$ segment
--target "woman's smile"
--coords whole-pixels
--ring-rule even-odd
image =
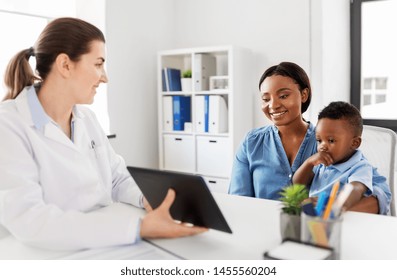
[[[278,112],[269,113],[272,117],[272,118],[276,119],[281,118],[285,113],[286,115],[287,111],[287,110],[280,112]]]

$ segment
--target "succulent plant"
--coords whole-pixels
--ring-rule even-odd
[[[280,201],[282,201],[284,205],[282,209],[283,212],[292,215],[300,215],[302,210],[301,205],[302,201],[308,198],[309,194],[309,193],[305,185],[298,184],[294,184],[283,188],[284,189],[280,192],[281,198],[280,196]]]
[[[182,72],[182,77],[185,78],[191,78],[192,76],[192,71],[189,69]]]

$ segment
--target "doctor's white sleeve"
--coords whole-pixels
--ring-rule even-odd
[[[109,143],[109,157],[111,162],[110,164],[111,168],[113,189],[112,194],[113,200],[126,203],[131,204],[137,207],[143,207],[142,202],[142,193],[134,180],[129,173],[126,166],[124,159],[120,156],[115,153],[113,149]]]

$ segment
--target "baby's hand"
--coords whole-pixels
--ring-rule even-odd
[[[309,158],[310,161],[313,166],[316,166],[320,164],[325,164],[323,165],[328,166],[332,164],[333,162],[333,160],[330,154],[326,152],[322,151],[319,152],[313,155]]]
[[[317,205],[318,197],[310,197],[304,200],[305,201],[310,202],[314,205],[312,206],[316,206]]]

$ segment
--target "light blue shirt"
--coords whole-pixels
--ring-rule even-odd
[[[304,161],[316,151],[315,127],[310,122],[308,129],[294,161],[291,167],[280,138],[277,127],[273,125],[255,129],[249,132],[237,152],[235,157],[229,190],[230,194],[270,199],[276,200],[280,197],[279,193],[283,187],[290,185],[292,182],[292,177],[294,173]]]
[[[30,86],[28,89],[27,96],[28,105],[31,113],[32,119],[33,122],[36,128],[42,132],[43,132],[44,128],[44,127],[47,123],[52,122],[57,126],[59,127],[59,125],[55,122],[47,115],[42,106],[37,96],[37,94],[34,86]],[[72,112],[73,116],[73,117],[71,121],[71,141],[74,142],[74,113],[75,107]]]
[[[37,96],[34,85],[28,88],[27,95],[27,99],[32,118],[32,120],[36,128],[42,132],[43,132],[44,126],[51,121],[51,119],[45,112]]]
[[[310,190],[310,196],[318,196],[319,193],[324,190],[328,193],[331,191],[333,183],[339,178],[341,185],[351,182],[357,181],[362,183],[368,187],[368,191],[364,194],[367,196],[372,195],[378,198],[379,213],[385,215],[389,212],[391,200],[391,192],[385,177],[380,175],[375,167],[373,167],[364,156],[361,151],[357,150],[355,154],[346,162],[340,164],[332,165],[327,168],[320,166],[314,168],[315,176],[313,179]]]
[[[313,168],[314,175],[310,189],[310,196],[318,196],[321,192],[325,192],[329,195],[333,186],[336,181],[340,181],[341,189],[345,184],[353,182],[359,182],[365,185],[368,189],[365,195],[371,195],[373,191],[372,180],[373,182],[372,173],[373,167],[363,155],[361,151],[357,150],[347,161],[342,163],[328,166],[321,164],[318,165]]]
[[[255,129],[249,132],[237,151],[234,162],[229,189],[230,194],[276,200],[280,197],[279,193],[283,187],[292,184],[292,176],[303,162],[309,157],[317,152],[317,143],[315,135],[315,127],[309,122],[309,127],[292,166],[290,165],[279,135],[277,127],[273,125]],[[376,168],[372,168],[372,195],[378,198],[379,210],[381,214],[387,214],[389,210],[391,199],[391,193],[385,177],[380,175]]]

